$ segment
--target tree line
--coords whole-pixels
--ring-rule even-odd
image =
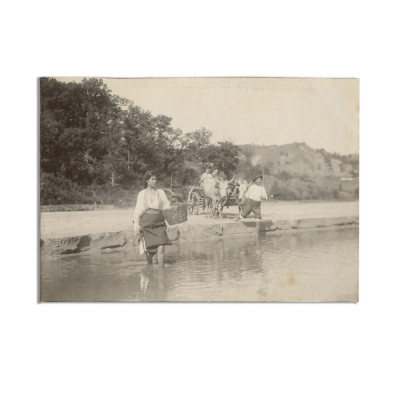
[[[52,78],[41,78],[40,83],[40,138],[41,204],[54,204],[58,203],[88,201],[87,197],[97,197],[92,194],[102,190],[109,191],[116,186],[127,188],[140,182],[144,173],[149,170],[154,170],[162,182],[168,182],[172,174],[176,185],[194,184],[200,174],[199,167],[202,163],[211,162],[230,178],[238,163],[240,149],[230,142],[210,143],[212,132],[204,127],[188,133],[172,127],[172,118],[164,115],[154,115],[136,105],[131,101],[113,94],[102,80],[96,78],[84,79],[80,82],[64,83]]]

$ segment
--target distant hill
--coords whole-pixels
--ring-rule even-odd
[[[314,149],[303,143],[294,143],[283,145],[262,146],[249,144],[239,146],[242,151],[242,156],[241,160],[248,160],[254,166],[263,166],[268,170],[270,175],[278,175],[282,170],[293,176],[306,176],[310,178],[325,177],[332,177],[330,176],[353,178],[358,176],[359,155],[355,155],[343,156],[336,153],[330,153],[322,149]]]
[[[248,144],[239,146],[241,150],[240,162],[235,174],[248,180],[257,172],[261,173],[264,168],[265,176],[265,186],[274,197],[285,199],[317,199],[321,198],[348,199],[358,198],[359,155],[342,155],[335,153],[330,153],[323,149],[314,149],[304,143],[290,143],[292,144],[265,146]]]

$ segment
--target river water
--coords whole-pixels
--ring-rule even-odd
[[[92,301],[264,301],[284,302],[347,301],[353,302],[358,301],[358,227],[353,228],[309,230],[280,234],[265,234],[225,238],[214,241],[173,244],[166,247],[166,261],[164,269],[146,266],[145,257],[130,249],[99,253],[72,255],[41,261],[41,301],[83,302]]]

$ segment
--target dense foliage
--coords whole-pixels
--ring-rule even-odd
[[[226,142],[210,146],[212,132],[204,128],[185,133],[171,126],[171,118],[164,115],[153,116],[150,112],[145,111],[130,101],[113,95],[101,79],[85,79],[81,82],[64,83],[51,78],[42,78],[40,82],[40,145],[41,167],[41,204],[54,204],[88,202],[104,202],[104,192],[116,191],[115,186],[129,190],[137,191],[144,173],[149,170],[154,170],[164,185],[186,185],[198,182],[202,162],[212,161],[222,171],[229,175],[235,169],[239,149],[231,143]]]

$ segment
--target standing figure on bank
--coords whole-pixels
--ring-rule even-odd
[[[166,196],[165,192],[161,189],[157,189],[157,178],[155,172],[147,172],[144,176],[144,185],[145,189],[139,192],[134,212],[134,227],[135,235],[139,236],[139,240],[141,241],[141,245],[146,255],[148,265],[152,264],[153,256],[157,254],[158,262],[159,267],[164,267],[165,249],[165,245],[171,245],[166,232],[167,227],[163,213],[163,210],[170,208],[170,203]]]
[[[203,188],[204,185],[204,182],[213,178],[211,171],[212,171],[213,166],[211,163],[207,163],[205,167],[205,171],[200,177],[200,184]]]
[[[255,218],[261,219],[261,200],[267,200],[268,198],[267,194],[263,185],[262,184],[262,175],[257,175],[253,180],[253,184],[251,184],[245,193],[246,200],[243,205],[243,208],[240,213],[240,217],[245,218],[253,211]]]
[[[221,179],[219,174],[219,170],[218,169],[214,169],[212,172],[212,176],[218,183]]]

